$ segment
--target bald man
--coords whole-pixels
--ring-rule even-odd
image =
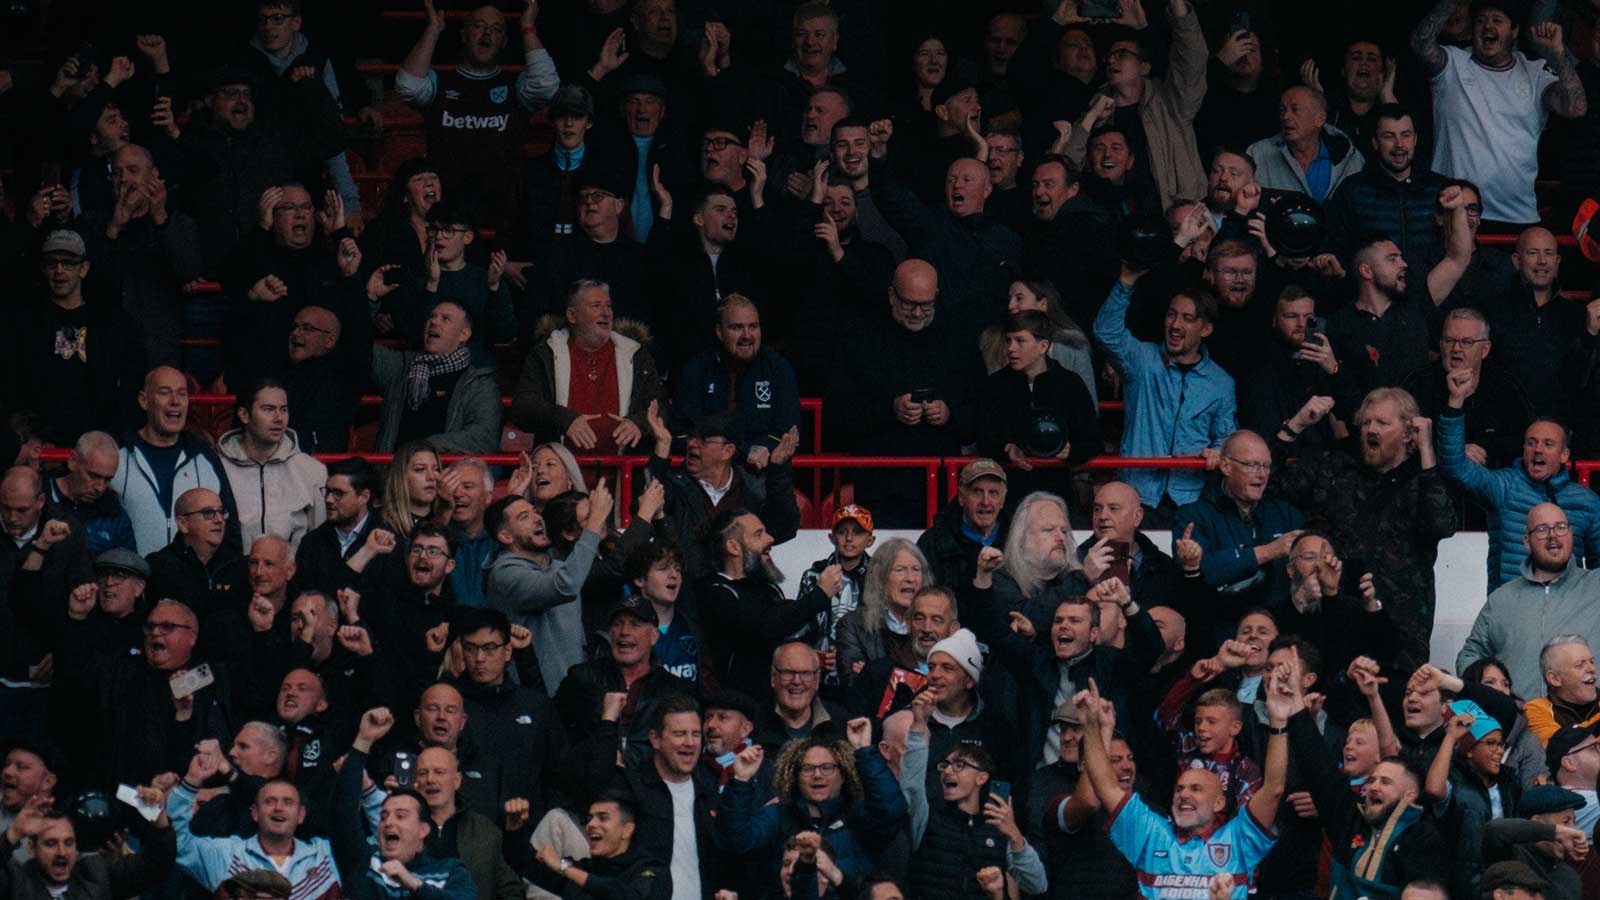
[[[1134,598],[1142,604],[1174,600],[1175,591],[1181,588],[1181,574],[1173,560],[1139,530],[1145,514],[1137,491],[1125,482],[1111,481],[1095,490],[1091,510],[1092,536],[1076,548],[1080,559],[1090,568],[1089,575],[1094,580],[1118,578],[1128,585]]]
[[[1571,423],[1572,406],[1562,378],[1564,364],[1582,352],[1588,343],[1588,320],[1584,303],[1561,297],[1559,277],[1561,258],[1555,236],[1542,226],[1522,230],[1511,258],[1515,276],[1511,284],[1502,284],[1499,291],[1488,295],[1483,311],[1489,319],[1493,341],[1492,358],[1500,363],[1522,384],[1537,416],[1548,416]]]
[[[1279,104],[1279,134],[1251,144],[1247,152],[1256,165],[1256,182],[1264,188],[1306,194],[1319,203],[1328,199],[1343,180],[1363,170],[1366,160],[1347,135],[1327,122],[1328,108],[1326,97],[1316,89],[1295,85],[1282,92]]]
[[[886,222],[908,240],[909,256],[925,260],[935,268],[942,279],[940,305],[948,324],[969,347],[992,317],[997,299],[1006,295],[1012,272],[1020,270],[1023,253],[1022,237],[985,211],[992,192],[987,166],[973,158],[954,159],[946,168],[940,205],[922,200],[896,176],[895,166],[887,164],[888,136],[893,134],[893,124],[885,120],[873,123],[869,189]]]
[[[227,539],[226,503],[218,492],[205,488],[193,488],[181,494],[175,502],[176,540],[148,556],[151,574],[146,593],[151,597],[180,599],[204,616],[227,609],[243,609],[248,603],[248,573],[243,556]]]
[[[1493,657],[1505,664],[1515,692],[1526,697],[1540,696],[1545,677],[1540,655],[1547,640],[1565,634],[1584,635],[1592,640],[1600,634],[1600,573],[1580,567],[1576,543],[1580,536],[1574,532],[1566,512],[1554,503],[1539,503],[1529,510],[1524,521],[1522,546],[1528,552],[1519,576],[1493,589],[1479,613],[1457,659],[1458,672],[1478,659]]]
[[[175,368],[162,365],[149,371],[136,398],[146,421],[119,452],[119,463],[114,486],[133,525],[137,552],[147,556],[172,543],[179,533],[177,498],[192,488],[205,488],[216,493],[225,513],[225,539],[236,549],[240,544],[235,502],[220,459],[204,439],[186,432],[189,398],[187,377]]]
[[[93,580],[84,532],[66,513],[46,500],[42,478],[34,468],[14,467],[0,479],[0,524],[8,540],[0,540],[0,572],[6,573],[8,602],[0,613],[0,679],[0,720],[29,721],[22,716],[43,716],[46,691],[24,686],[31,680],[30,670],[58,643],[63,600],[75,587]]]
[[[1222,478],[1209,480],[1199,499],[1176,510],[1172,535],[1175,545],[1193,525],[1190,538],[1200,545],[1203,555],[1200,565],[1204,581],[1219,594],[1217,629],[1231,637],[1236,621],[1246,610],[1289,598],[1286,564],[1290,548],[1305,523],[1303,514],[1289,503],[1266,493],[1272,472],[1272,455],[1266,442],[1254,432],[1240,429],[1223,441],[1218,466]]]
[[[962,334],[947,323],[940,277],[927,259],[908,259],[896,268],[883,315],[838,336],[842,344],[828,393],[827,408],[838,411],[841,446],[853,446],[864,455],[956,455],[962,443],[971,438],[975,421],[974,374],[979,372],[975,336]],[[877,527],[901,528],[925,526],[926,496],[919,473],[884,472],[857,482],[857,501],[872,510]]]
[[[282,382],[286,390],[300,449],[307,453],[343,453],[348,447],[349,435],[370,371],[371,323],[367,316],[356,316],[347,326],[333,310],[319,305],[306,305],[294,315],[288,338],[288,365],[282,370]]]
[[[180,364],[181,360],[182,316],[180,302],[182,286],[204,275],[198,225],[169,198],[168,187],[147,148],[129,143],[110,157],[113,201],[108,210],[86,210],[81,225],[91,261],[119,277],[123,308],[139,323],[148,364]]]

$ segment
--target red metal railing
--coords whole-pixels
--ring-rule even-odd
[[[791,464],[797,469],[809,469],[819,473],[825,469],[922,471],[925,477],[925,527],[931,527],[939,510],[955,493],[955,482],[960,469],[977,457],[865,457],[816,453],[796,456]],[[1070,466],[1060,460],[1042,459],[1030,461],[1036,469],[1063,469],[1101,471],[1129,468],[1148,469],[1204,470],[1204,460],[1197,457],[1165,458],[1129,458],[1101,456]],[[616,470],[616,496],[631,499],[637,471],[648,464],[649,456],[577,456],[580,468]],[[393,453],[324,453],[315,456],[325,462],[354,457],[385,466],[393,461]],[[471,456],[489,465],[515,467],[520,458],[513,454],[481,454]],[[51,463],[65,462],[72,452],[64,448],[48,448],[40,452],[41,461]],[[619,520],[625,528],[631,517],[626,503],[618,503]],[[463,459],[465,455],[447,454],[440,457],[445,465]],[[1600,468],[1599,462],[1578,465]],[[673,465],[681,464],[682,457],[674,457]]]
[[[1585,460],[1572,462],[1573,475],[1580,483],[1587,487],[1592,487],[1591,480],[1594,472],[1600,471],[1600,460]]]

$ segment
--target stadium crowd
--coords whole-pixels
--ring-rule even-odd
[[[0,272],[0,900],[533,900],[1122,900],[1600,898],[1600,712],[1594,651],[1600,628],[1600,499],[1570,468],[1600,453],[1600,239],[1589,235],[1600,200],[1600,0],[1436,0],[1295,4],[1248,0],[527,0],[515,7],[237,0],[199,6],[15,0],[3,13]],[[1439,543],[1463,529],[1487,530],[1487,600],[1450,667],[1434,643]],[[922,470],[859,468],[827,498],[795,489],[803,426],[826,452],[961,460],[952,502],[933,512]],[[792,580],[773,560],[806,523],[825,529],[833,551]],[[1078,465],[1107,455],[1175,460],[1111,473]],[[593,458],[644,457],[627,481]],[[821,436],[804,420],[802,398],[821,399]],[[231,394],[224,422],[193,399]]]

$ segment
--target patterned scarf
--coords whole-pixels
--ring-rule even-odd
[[[465,370],[470,362],[470,352],[466,346],[462,346],[447,354],[420,354],[413,359],[407,374],[408,407],[410,411],[417,411],[427,400],[430,393],[430,381],[435,376],[451,374]]]

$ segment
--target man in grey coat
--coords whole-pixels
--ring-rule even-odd
[[[460,304],[446,300],[435,305],[424,328],[422,353],[377,346],[373,348],[372,376],[375,383],[382,387],[385,400],[381,410],[377,442],[377,452],[392,452],[398,445],[415,440],[426,440],[441,453],[478,454],[492,453],[500,442],[501,404],[492,366],[472,366],[468,344],[474,331],[470,315]]]
[[[541,515],[529,502],[514,494],[497,501],[485,512],[485,527],[499,545],[486,571],[486,593],[489,607],[506,613],[514,624],[526,626],[531,632],[546,690],[553,696],[570,668],[586,659],[582,611],[578,600],[610,521],[614,501],[603,479],[588,496],[583,532],[565,559],[554,558],[551,551],[552,542]]]
[[[1600,576],[1579,566],[1573,552],[1573,534],[1566,513],[1554,503],[1541,503],[1528,512],[1523,542],[1529,553],[1522,564],[1520,577],[1494,590],[1479,613],[1457,658],[1457,672],[1481,658],[1493,657],[1507,665],[1514,690],[1531,698],[1542,692],[1545,678],[1540,655],[1547,641],[1561,634],[1600,635]]]

